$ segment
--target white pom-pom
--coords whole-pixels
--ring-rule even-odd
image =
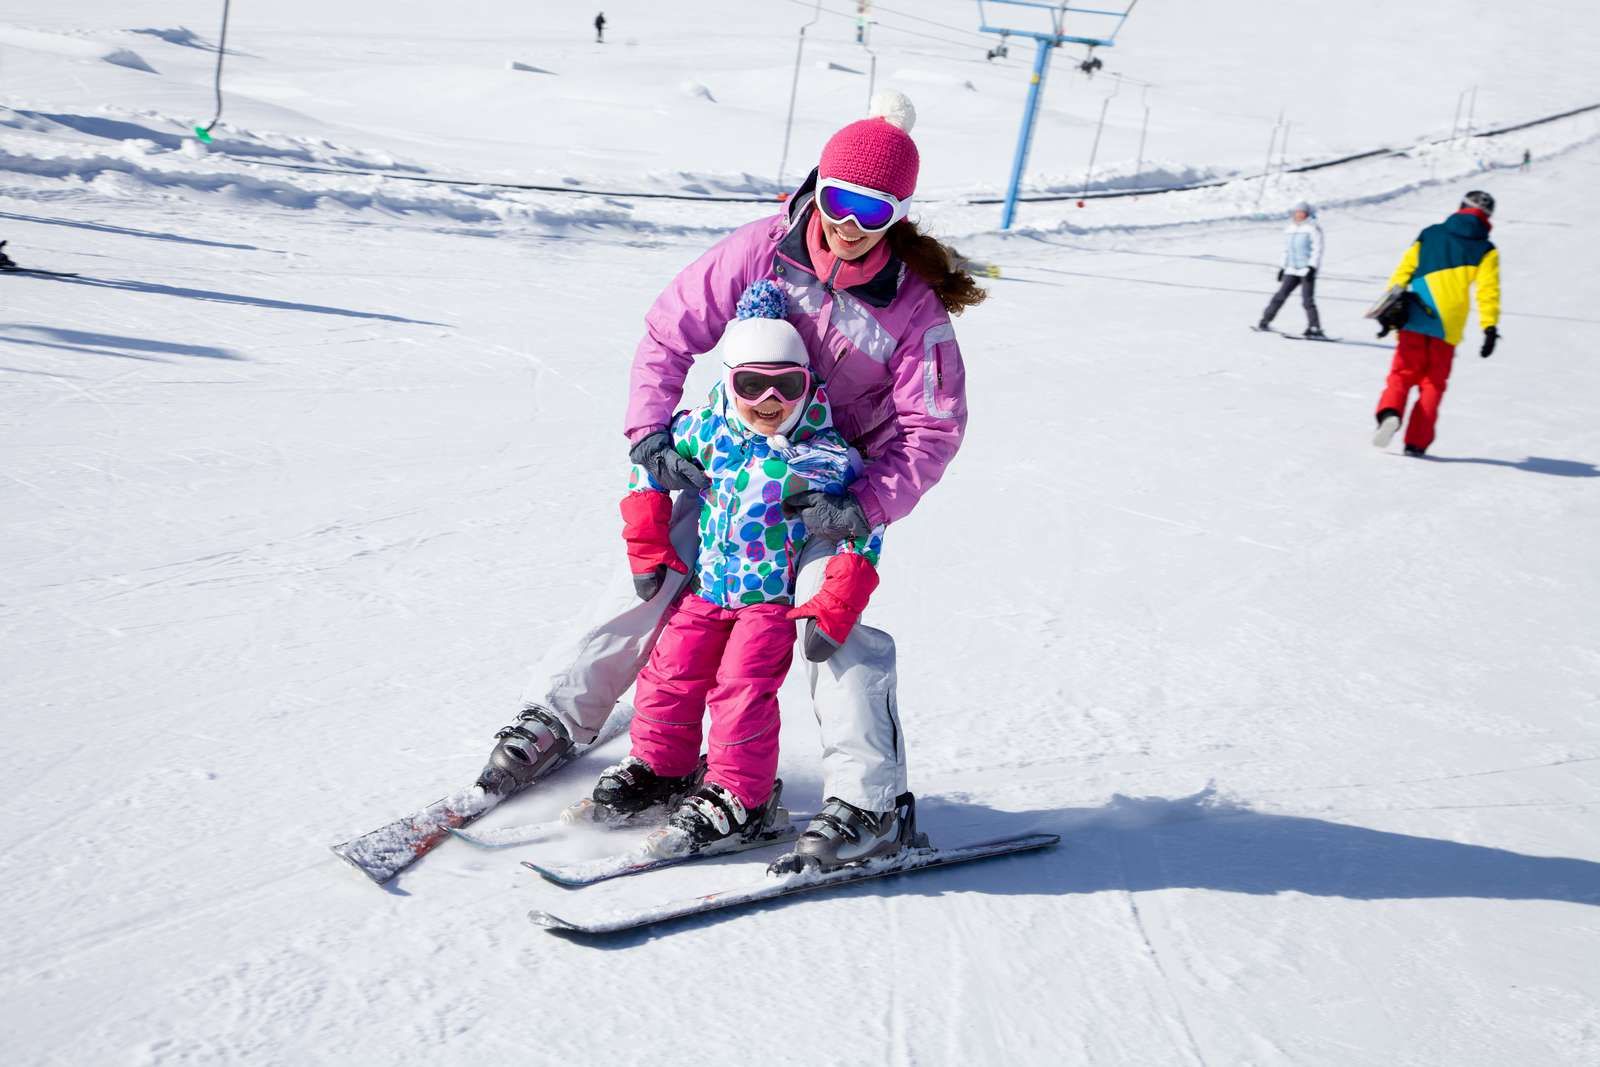
[[[874,94],[870,102],[869,117],[883,117],[886,121],[907,133],[911,132],[916,120],[916,111],[910,99],[901,92],[891,89],[885,89]]]

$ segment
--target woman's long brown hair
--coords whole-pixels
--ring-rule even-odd
[[[948,313],[958,315],[967,308],[980,303],[988,296],[987,291],[978,286],[972,274],[964,268],[962,259],[956,251],[932,237],[921,232],[910,219],[902,219],[889,229],[887,239],[892,253],[904,262],[909,270],[929,284]]]

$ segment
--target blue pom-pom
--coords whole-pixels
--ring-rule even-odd
[[[740,297],[736,306],[737,319],[765,318],[774,319],[785,319],[787,314],[787,300],[783,291],[772,280],[764,279],[751,284]]]

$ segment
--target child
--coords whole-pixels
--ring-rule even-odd
[[[807,617],[806,656],[819,662],[844,643],[878,581],[875,569],[883,527],[839,546],[815,598],[791,608],[796,565],[806,533],[802,521],[785,513],[784,501],[810,491],[840,494],[862,469],[862,460],[833,427],[825,389],[812,379],[805,344],[785,317],[786,298],[773,282],[763,280],[748,287],[722,340],[724,374],[702,409],[678,412],[670,425],[676,451],[699,462],[712,483],[701,494],[698,559],[689,592],[670,611],[635,691],[631,754],[601,775],[592,796],[601,817],[624,816],[681,801],[654,847],[665,852],[697,851],[726,838],[750,836],[762,830],[777,808],[778,690],[791,663],[795,637],[792,619]],[[632,572],[642,600],[657,595],[666,568],[689,572],[669,542],[671,499],[641,466],[634,466],[622,510]],[[701,720],[708,705],[712,719],[703,779],[699,775]]]

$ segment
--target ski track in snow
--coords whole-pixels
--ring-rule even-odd
[[[999,188],[1030,59],[983,61],[980,37],[879,12],[879,85],[902,82],[919,105],[920,218],[986,265],[991,301],[958,320],[974,413],[961,458],[894,538],[871,613],[899,640],[901,700],[922,828],[942,843],[1032,831],[1061,833],[1057,849],[729,912],[589,945],[541,934],[524,914],[682,898],[747,881],[771,855],[717,858],[573,891],[544,884],[518,860],[578,861],[617,842],[592,835],[490,852],[449,841],[384,891],[325,848],[469,782],[532,666],[621,570],[614,514],[625,465],[615,419],[644,308],[671,276],[726,230],[776,208],[415,184],[379,172],[679,193],[770,195],[802,4],[705,3],[718,31],[636,0],[607,5],[609,36],[475,0],[434,11],[286,3],[234,18],[218,147],[200,151],[187,132],[209,107],[215,8],[180,0],[155,25],[99,1],[0,25],[0,237],[23,263],[82,277],[0,276],[0,685],[9,742],[0,753],[0,903],[12,923],[0,972],[0,1046],[18,1063],[598,1062],[644,1055],[659,1063],[1586,1064],[1600,1061],[1600,726],[1599,443],[1590,195],[1600,158],[1596,116],[1316,172],[1163,197],[1023,206],[1015,233],[996,233],[997,208],[961,204]],[[1115,89],[1093,188],[1128,186],[1143,102],[1153,105],[1146,175],[1254,173],[1280,101],[1306,159],[1442,136],[1455,90],[1479,84],[1478,128],[1587,103],[1600,19],[1577,3],[1440,24],[1435,12],[1361,2],[1263,22],[1241,7],[1140,6],[1110,66],[1155,88],[1053,70],[1029,176],[1033,191],[1081,189],[1088,136]],[[1389,352],[1361,318],[1408,240],[1472,184],[1493,189],[1505,269],[1504,341],[1487,362],[1468,328],[1428,461],[1366,444]],[[1320,201],[1329,257],[1318,300],[1341,345],[1283,345],[1245,331],[1270,293],[1286,202]],[[865,96],[849,19],[829,15],[808,33],[788,180]],[[484,818],[485,829],[551,819],[626,747],[617,741]],[[797,811],[820,801],[817,730],[790,678],[781,772]],[[922,16],[970,27],[970,3],[928,0]],[[703,359],[685,396],[702,394],[714,372]]]

